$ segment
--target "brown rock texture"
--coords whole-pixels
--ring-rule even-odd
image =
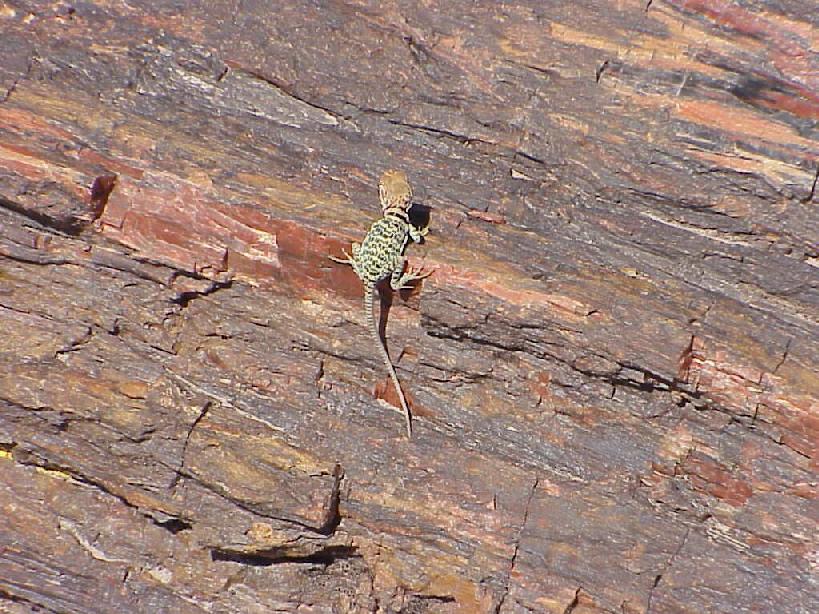
[[[178,612],[517,612],[588,613],[817,612],[817,442],[819,431],[818,322],[819,6],[807,0],[308,1],[142,2],[0,2],[0,562],[0,612]],[[411,264],[436,270],[416,291],[386,297],[388,344],[416,417],[410,441],[360,310],[361,286],[352,271],[327,259],[361,238],[378,214],[376,180],[387,167],[406,171],[416,191],[414,214],[430,220],[428,241],[408,249]]]

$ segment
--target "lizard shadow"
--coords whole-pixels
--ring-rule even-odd
[[[420,286],[421,280],[415,280],[410,283],[410,287],[404,288],[399,291],[394,290],[390,287],[389,278],[376,284],[378,291],[379,305],[378,328],[378,333],[382,340],[386,342],[386,328],[389,317],[394,301],[396,295],[400,296],[403,302],[407,302],[418,290]]]
[[[418,290],[422,280],[415,280],[410,282],[409,286],[398,291],[393,290],[389,283],[389,279],[385,279],[377,284],[379,303],[378,333],[386,347],[386,328],[395,295],[398,294],[403,301],[407,302]],[[429,228],[432,208],[418,203],[413,203],[408,213],[410,223],[417,228]],[[421,244],[425,243],[425,238],[421,236]]]
[[[432,208],[426,205],[423,205],[419,203],[413,203],[408,212],[409,222],[417,228],[428,228],[430,224],[431,214]]]

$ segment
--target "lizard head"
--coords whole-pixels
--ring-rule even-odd
[[[383,214],[390,210],[400,209],[403,212],[408,211],[411,206],[412,196],[412,191],[406,175],[403,171],[395,170],[387,170],[382,175],[379,182],[379,196]]]

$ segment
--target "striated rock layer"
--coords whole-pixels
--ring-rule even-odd
[[[815,5],[801,0],[558,0],[554,2],[110,2],[91,0],[76,3],[11,1],[0,8],[0,612],[613,612],[817,612],[816,448],[819,419],[817,307],[819,62]],[[360,309],[360,284],[352,271],[327,259],[362,236],[378,212],[376,178],[390,167],[405,169],[415,187],[417,216],[430,222],[428,241],[408,249],[411,262],[437,271],[414,291],[386,298],[388,345],[415,413],[415,436],[410,442]]]

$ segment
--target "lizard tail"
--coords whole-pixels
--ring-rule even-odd
[[[379,333],[378,326],[373,313],[374,308],[373,301],[378,295],[377,289],[373,286],[372,289],[364,293],[364,310],[367,315],[368,323],[370,329],[374,337],[399,398],[406,421],[406,427],[408,438],[412,437],[412,430],[411,413],[408,406],[403,392],[388,353]]]

